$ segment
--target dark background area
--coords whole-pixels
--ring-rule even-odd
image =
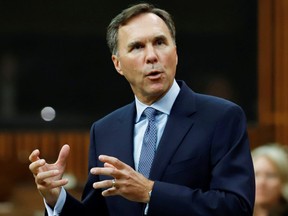
[[[80,1],[44,1],[38,0],[16,1],[0,0],[0,86],[0,94],[4,95],[4,85],[9,82],[13,89],[10,100],[11,107],[9,112],[1,111],[0,116],[0,129],[60,129],[78,128],[89,129],[93,122],[117,108],[133,100],[134,97],[127,82],[114,69],[105,38],[106,28],[112,18],[130,4],[138,2],[125,0],[119,1],[86,0]],[[179,1],[155,0],[149,2],[169,11],[173,15],[177,30],[176,37],[179,60],[176,78],[183,79],[194,91],[217,95],[238,103],[245,110],[249,124],[257,121],[257,0],[223,0]],[[46,122],[41,119],[40,112],[44,106],[52,106],[56,111],[56,119],[50,122]],[[6,67],[7,56],[14,65],[13,74],[9,79],[3,75]],[[0,97],[0,108],[5,106],[8,98]]]

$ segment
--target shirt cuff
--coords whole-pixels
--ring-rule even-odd
[[[59,215],[61,212],[65,203],[67,195],[65,190],[62,186],[60,193],[60,194],[57,201],[55,206],[53,210],[46,202],[44,198],[44,201],[45,207],[47,211],[48,215],[49,216],[59,216]]]
[[[147,215],[148,214],[149,204],[150,203],[148,202],[145,207],[144,214],[145,215]],[[150,200],[151,196],[152,192],[152,191],[153,190],[149,191],[148,196],[149,194],[149,202]]]

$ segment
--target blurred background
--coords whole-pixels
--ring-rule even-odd
[[[138,1],[94,1],[90,0],[80,1],[43,1],[29,0],[16,2],[12,1],[1,1],[0,42],[1,100],[0,127],[4,129],[17,129],[22,128],[41,129],[78,128],[88,129],[93,121],[134,99],[127,81],[116,73],[106,43],[106,28],[112,18],[128,5]],[[257,87],[256,83],[257,33],[257,7],[256,0],[186,1],[179,2],[155,0],[151,2],[169,11],[174,17],[177,33],[176,37],[179,56],[179,63],[177,75],[177,79],[183,79],[196,91],[201,92],[218,93],[240,104],[245,110],[250,121],[256,121]],[[58,117],[49,123],[43,121],[39,113],[46,106],[54,107]]]
[[[67,143],[72,147],[66,174],[72,180],[67,189],[79,197],[87,174],[87,161],[90,127],[93,122],[119,107],[133,100],[133,95],[126,80],[117,74],[112,63],[110,54],[105,40],[106,28],[112,18],[128,5],[138,2],[125,0],[120,1],[86,0],[63,1],[43,0],[10,1],[0,0],[0,163],[2,171],[0,175],[0,215],[43,215],[43,202],[34,185],[34,180],[28,169],[28,157],[31,151],[36,148],[40,149],[44,158],[55,162],[61,145]],[[277,140],[287,145],[287,114],[288,106],[286,102],[288,90],[285,86],[287,79],[285,72],[287,68],[287,32],[287,0],[227,0],[177,1],[151,0],[150,2],[168,11],[173,15],[176,26],[176,38],[179,60],[176,78],[184,80],[194,91],[219,96],[235,102],[243,108],[246,114],[252,148],[265,142]]]

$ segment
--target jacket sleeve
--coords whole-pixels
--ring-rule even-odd
[[[104,216],[109,216],[107,206],[103,197],[100,189],[96,190],[92,186],[94,182],[98,181],[98,177],[89,173],[87,181],[85,185],[81,200],[81,202],[75,198],[68,193],[67,194],[66,200],[61,213],[60,216],[80,215],[83,216],[95,216],[99,215]],[[94,148],[95,144],[93,137],[94,137],[94,131],[92,125],[90,133],[89,162],[88,170],[97,165],[96,164],[96,157]]]

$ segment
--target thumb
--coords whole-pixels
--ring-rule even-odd
[[[66,162],[69,155],[70,150],[70,146],[68,144],[64,144],[66,145],[63,145],[59,153],[59,154],[56,164],[65,165],[66,165]]]

